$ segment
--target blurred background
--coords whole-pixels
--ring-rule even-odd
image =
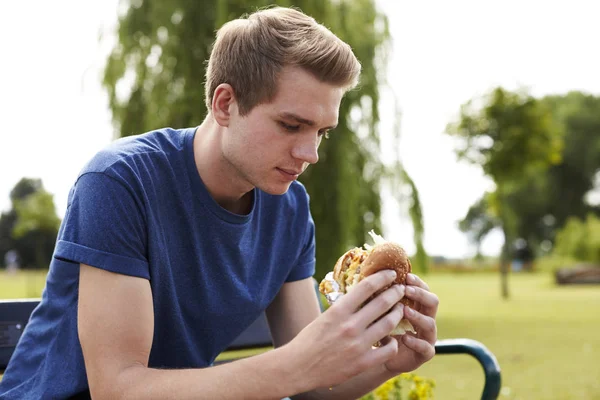
[[[226,21],[268,5],[297,6],[349,43],[364,66],[360,87],[346,96],[341,109],[339,126],[320,150],[321,161],[301,177],[310,194],[317,231],[317,280],[322,278],[343,251],[369,241],[367,232],[372,229],[403,245],[411,255],[414,267],[441,299],[438,321],[439,338],[468,337],[480,341],[496,354],[503,371],[502,399],[600,399],[600,152],[600,54],[598,48],[600,4],[594,1],[483,1],[304,0],[271,2],[256,0],[174,0],[167,2],[144,0],[92,2],[35,0],[28,2],[0,2],[0,40],[2,51],[0,86],[0,298],[39,297],[70,188],[86,161],[114,139],[166,126],[178,128],[198,125],[205,118],[203,74],[215,31]],[[483,385],[480,367],[469,356],[442,356],[416,371],[435,382],[434,394],[438,399],[476,399]]]

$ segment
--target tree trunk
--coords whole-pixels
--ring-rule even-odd
[[[508,282],[508,276],[510,268],[510,237],[503,228],[505,240],[501,250],[500,261],[500,273],[501,291],[501,295],[503,299],[508,299],[510,296]]]
[[[508,282],[508,276],[510,268],[510,253],[511,242],[513,237],[511,233],[509,216],[505,207],[504,200],[505,202],[504,190],[504,186],[498,182],[497,186],[498,198],[498,214],[502,225],[502,229],[504,237],[504,243],[501,250],[500,259],[500,273],[501,293],[502,299],[508,299],[510,296]]]

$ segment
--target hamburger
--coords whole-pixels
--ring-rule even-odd
[[[364,248],[356,247],[349,250],[338,259],[332,272],[328,273],[319,285],[319,290],[326,298],[330,306],[346,293],[350,292],[361,280],[381,270],[392,269],[396,271],[397,275],[393,284],[406,284],[406,276],[412,269],[410,261],[404,249],[396,243],[387,241],[379,235],[370,230],[369,234],[373,239],[374,245],[365,244]],[[417,333],[409,320],[402,319],[390,335],[402,335],[408,332]],[[404,297],[400,302],[410,307],[414,307],[414,302]],[[390,287],[389,286],[376,293],[373,297]]]

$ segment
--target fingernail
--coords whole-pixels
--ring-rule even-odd
[[[413,287],[407,286],[405,292],[407,294],[411,295],[415,293],[415,289]]]
[[[405,306],[404,308],[404,312],[406,315],[413,316],[414,314],[414,310],[412,310],[409,306]]]
[[[389,275],[390,273],[390,278],[395,279],[397,275],[396,271],[392,270],[390,270]]]
[[[416,283],[416,280],[414,275],[412,274],[407,274],[407,278],[406,279],[408,283]]]

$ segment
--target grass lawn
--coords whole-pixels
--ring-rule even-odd
[[[482,274],[460,275],[443,274],[426,277],[428,283],[441,299],[438,317],[439,339],[466,337],[481,341],[495,354],[501,367],[503,384],[500,399],[600,399],[600,286],[572,287],[556,287],[549,274],[512,275],[510,279],[511,298],[504,302],[500,297],[499,278],[495,275]],[[475,359],[469,356],[442,355],[430,362],[416,373],[436,379],[436,394],[438,399],[476,399],[483,386],[482,371]]]
[[[0,270],[0,299],[31,298],[37,298],[41,297],[42,291],[45,285],[45,281],[47,270],[39,270],[35,271],[27,270],[22,270],[18,271],[14,274],[9,274],[4,270]]]
[[[556,287],[549,274],[534,274],[512,275],[510,279],[511,298],[505,302],[499,296],[499,278],[494,274],[444,274],[429,275],[426,279],[441,300],[438,318],[439,339],[468,337],[482,342],[496,355],[502,369],[503,386],[500,399],[600,399],[600,286]],[[483,372],[475,359],[469,356],[440,355],[416,372],[422,376],[436,380],[435,398],[445,400],[478,399],[483,386]],[[0,273],[0,298],[35,297],[40,296],[44,274],[19,274],[13,277]]]

